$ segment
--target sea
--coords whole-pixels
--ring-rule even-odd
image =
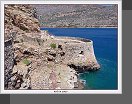
[[[79,74],[79,77],[80,79],[85,81],[85,90],[116,90],[118,87],[118,50],[118,29],[116,28],[41,28],[41,30],[48,30],[49,33],[54,35],[57,36],[61,36],[78,37],[82,38],[91,39],[93,42],[94,48],[94,52],[98,62],[101,66],[100,70],[92,72],[87,72]]]

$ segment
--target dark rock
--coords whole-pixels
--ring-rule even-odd
[[[84,51],[82,51],[78,54],[80,54],[84,55]]]
[[[52,56],[48,56],[47,59],[49,61],[54,61],[56,59]]]
[[[49,56],[50,55],[54,57],[56,57],[57,52],[54,50],[50,50],[49,52]]]
[[[95,71],[101,68],[99,67],[101,66],[80,66],[72,64],[67,65],[71,68],[75,69],[76,71],[80,73],[86,71]]]
[[[31,55],[31,52],[27,49],[23,51],[23,54]]]
[[[21,83],[17,83],[15,87],[17,89],[19,89],[21,87]]]
[[[62,45],[58,45],[58,48],[62,50]]]
[[[79,86],[77,82],[74,82],[74,88],[78,88]]]
[[[60,55],[63,56],[65,55],[65,52],[61,52]]]

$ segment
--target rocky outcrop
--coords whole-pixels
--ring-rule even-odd
[[[13,46],[12,42],[13,44],[12,40],[13,42],[12,38],[7,39],[9,40],[5,40],[4,47],[4,60],[5,58],[4,65],[4,80],[6,90],[8,87],[9,80],[11,77],[12,69],[14,65],[14,55]]]
[[[32,34],[24,35],[21,36],[21,41],[22,39],[25,44],[26,45],[23,44],[23,49],[21,45],[22,51],[24,51],[25,47],[25,45],[27,50],[28,48],[29,53],[31,54],[35,54],[33,48],[29,47],[27,47],[26,44],[32,44],[33,45],[39,48],[42,53],[42,57],[44,55],[45,57],[45,53],[48,55],[47,60],[50,61],[55,61],[57,63],[61,63],[61,62],[79,70],[85,70],[83,71],[90,70],[96,70],[100,68],[100,67],[96,59],[94,54],[93,43],[91,40],[78,38],[64,37],[56,37],[52,38],[51,36],[46,36],[47,35],[42,33],[41,33],[40,37],[38,34],[37,36]],[[54,45],[55,45],[55,47],[51,46]],[[46,35],[44,36],[42,35]],[[20,45],[22,44],[18,44]],[[45,38],[42,38],[43,37]]]
[[[77,74],[77,72],[90,71],[98,70],[100,67],[95,57],[93,47],[93,42],[90,40],[83,39],[79,38],[63,37],[59,37],[49,36],[46,31],[42,32],[41,33],[41,34],[36,35],[36,33],[28,33],[24,35],[21,36],[21,40],[24,40],[21,42],[18,38],[17,43],[14,44],[15,56],[15,60],[16,64],[13,69],[14,73],[18,72],[19,74],[23,76],[23,83],[26,83],[24,88],[20,86],[20,89],[24,89],[28,87],[28,88],[35,89],[73,89],[75,84],[77,85],[78,81]],[[26,58],[27,62],[23,62]],[[51,72],[55,74],[52,76]],[[52,80],[55,79],[51,77],[55,77],[56,80]],[[28,76],[28,77],[25,76],[29,75]]]
[[[29,33],[35,32],[38,33],[40,32],[39,23],[37,19],[34,17],[36,17],[36,13],[34,9],[33,9],[31,5],[5,5],[4,11],[5,15],[5,21],[4,19],[5,25],[5,36],[4,40],[5,40],[4,44],[5,46],[4,50],[5,50],[4,54],[5,58],[4,71],[5,89],[18,89],[23,81],[22,80],[22,75],[21,75],[17,72],[13,73],[12,67],[13,68],[15,63],[14,60],[14,59],[16,56],[14,49],[14,42],[16,42],[16,39],[19,39],[19,36],[28,32]]]
[[[30,5],[5,5],[5,24],[6,32],[11,31],[9,30],[20,32],[20,31],[27,32],[40,32],[40,29],[38,20],[35,17],[34,19],[35,13],[35,12]]]

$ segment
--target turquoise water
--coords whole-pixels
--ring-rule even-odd
[[[92,72],[88,72],[80,74],[80,79],[86,80],[85,89],[95,89],[93,90],[100,89],[117,89],[118,85],[117,84],[117,74],[118,70],[117,65],[117,43],[118,41],[117,36],[117,32],[118,32],[116,28],[42,28],[42,30],[47,30],[52,34],[53,34],[57,36],[69,36],[76,37],[87,38],[93,40],[94,44],[94,49],[96,57],[98,61],[101,66],[101,69],[98,71]]]

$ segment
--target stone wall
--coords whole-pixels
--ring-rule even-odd
[[[57,41],[58,41],[57,43],[62,46],[63,50],[63,51],[65,54],[64,59],[64,63],[70,65],[68,66],[72,67],[78,71],[94,70],[96,70],[100,68],[100,65],[98,63],[94,53],[93,42],[92,40],[80,38],[68,37],[57,37]]]

